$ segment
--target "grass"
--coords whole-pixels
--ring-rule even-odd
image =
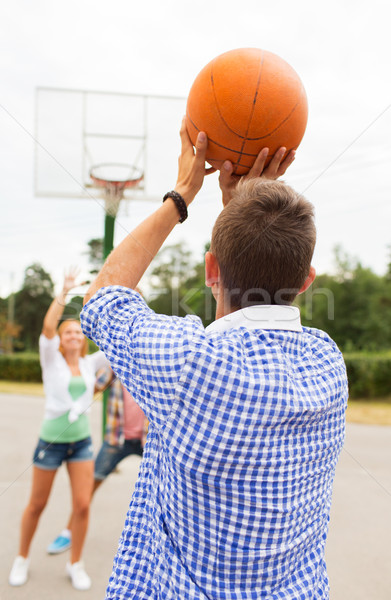
[[[25,382],[21,382],[0,380],[0,393],[15,394],[29,395],[38,396],[44,396],[43,385],[42,383]]]
[[[391,425],[391,397],[379,399],[379,401],[353,400],[349,402],[347,412],[347,421],[353,423],[384,425]],[[0,393],[29,395],[36,396],[44,396],[43,387],[42,383],[31,383],[8,381],[4,381],[0,380]]]
[[[385,398],[378,401],[353,400],[348,403],[348,407],[346,415],[347,421],[353,423],[381,425],[391,425],[391,398]]]

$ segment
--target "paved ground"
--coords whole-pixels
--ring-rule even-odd
[[[46,545],[63,526],[69,510],[69,491],[65,469],[60,470],[47,508],[41,519],[31,552],[31,574],[28,583],[20,588],[11,588],[7,582],[10,567],[17,550],[20,518],[29,494],[32,452],[35,445],[43,410],[43,399],[34,397],[0,394],[0,434],[2,454],[0,469],[0,600],[7,600],[102,600],[121,528],[139,467],[139,458],[131,457],[121,463],[119,473],[113,474],[97,493],[93,502],[90,526],[85,551],[85,565],[93,580],[93,588],[87,592],[74,591],[65,574],[66,555],[48,556],[45,551]],[[391,594],[391,427],[350,425],[347,431],[347,440],[338,468],[335,484],[329,537],[327,547],[327,562],[331,585],[331,600],[390,600]],[[96,404],[92,412],[93,433],[98,446],[100,438],[100,405]]]

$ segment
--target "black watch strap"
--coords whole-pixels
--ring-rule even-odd
[[[177,191],[172,190],[172,191],[166,193],[163,198],[163,203],[167,198],[171,198],[174,202],[177,208],[180,217],[179,222],[182,223],[187,219],[188,215],[187,207],[185,201],[181,195]]]

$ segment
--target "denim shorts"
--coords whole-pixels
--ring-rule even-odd
[[[110,445],[104,440],[95,461],[94,479],[102,481],[114,470],[118,463],[128,456],[135,454],[142,457],[143,451],[140,440],[134,439],[136,440],[125,440],[124,445],[118,446]]]
[[[91,436],[77,442],[61,443],[52,443],[39,439],[38,444],[35,450],[33,460],[33,464],[38,467],[45,470],[54,470],[61,466],[62,462],[77,462],[93,460],[93,449]]]

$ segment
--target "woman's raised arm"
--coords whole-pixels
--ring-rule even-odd
[[[71,268],[65,273],[63,287],[60,293],[53,300],[44,318],[42,331],[43,335],[49,339],[53,338],[56,334],[58,323],[63,314],[66,303],[66,297],[69,291],[76,286],[76,277],[78,276],[79,270],[75,268]]]

